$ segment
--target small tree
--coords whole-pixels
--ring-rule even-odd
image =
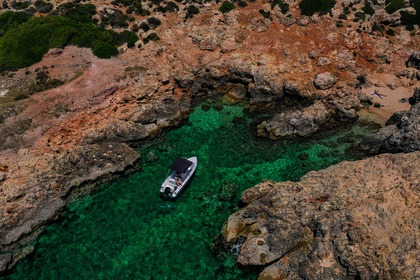
[[[222,13],[227,13],[229,12],[235,8],[235,6],[232,2],[228,1],[224,1],[219,9]]]
[[[336,2],[335,0],[302,0],[299,5],[302,15],[312,16],[312,15],[316,13],[325,14],[329,13],[334,6],[335,6]]]

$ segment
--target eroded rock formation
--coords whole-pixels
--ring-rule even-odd
[[[230,216],[223,229],[223,235],[226,241],[235,244],[236,240],[246,239],[241,248],[237,262],[243,265],[266,266],[258,279],[416,279],[419,255],[418,241],[420,237],[418,229],[420,208],[419,202],[420,152],[405,154],[385,154],[355,162],[343,162],[322,171],[308,173],[298,182],[285,182],[281,183],[266,181],[242,193],[242,201],[248,205]]]

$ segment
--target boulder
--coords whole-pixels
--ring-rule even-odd
[[[416,103],[418,101],[411,101],[416,104],[407,111],[394,114],[387,122],[388,125],[383,128],[377,133],[371,137],[363,140],[361,144],[361,148],[374,153],[387,152],[410,152],[420,150],[420,102]],[[419,91],[417,88],[413,97],[417,96]],[[415,97],[410,100],[417,100]]]
[[[420,51],[416,51],[411,54],[409,58],[406,62],[406,66],[408,67],[415,68],[419,70],[420,70]]]
[[[324,103],[317,101],[312,105],[302,110],[294,110],[280,113],[274,116],[271,120],[262,122],[257,128],[259,136],[265,136],[271,139],[277,139],[287,137],[302,136],[306,136],[319,130],[321,126],[327,122],[330,118],[331,112]]]
[[[234,84],[227,92],[223,97],[223,102],[227,103],[228,104],[235,104],[241,102],[245,98],[247,91],[246,87],[242,84]]]
[[[323,72],[325,73],[317,74],[315,77],[314,82],[313,82],[316,88],[319,89],[323,90],[331,88],[337,81],[338,79],[337,77],[329,72]]]

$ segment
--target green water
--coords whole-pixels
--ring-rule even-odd
[[[235,259],[227,254],[219,254],[217,258],[212,250],[212,242],[229,215],[238,209],[237,203],[241,192],[264,179],[283,180],[297,180],[308,171],[321,169],[340,161],[361,158],[360,154],[350,153],[348,148],[364,135],[374,132],[367,126],[360,125],[333,133],[322,135],[312,140],[289,142],[275,142],[254,137],[256,120],[245,114],[240,106],[226,106],[220,111],[211,108],[207,111],[198,106],[191,114],[187,125],[168,132],[162,137],[144,146],[141,150],[143,161],[143,169],[126,177],[101,185],[92,194],[69,203],[68,209],[57,222],[46,227],[46,231],[36,243],[36,250],[31,256],[18,265],[6,279],[256,279],[259,270],[243,270],[235,266]],[[176,201],[162,201],[157,192],[165,176],[169,165],[178,156],[197,156],[199,164],[195,176],[183,193]],[[299,158],[304,152],[309,157],[305,160]]]

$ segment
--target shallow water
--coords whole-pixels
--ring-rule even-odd
[[[126,177],[101,185],[92,194],[69,203],[68,209],[57,222],[47,227],[45,232],[36,243],[36,251],[28,258],[19,264],[7,279],[218,279],[256,279],[258,271],[238,269],[233,257],[228,255],[213,256],[212,242],[229,215],[238,209],[237,204],[241,192],[265,179],[279,180],[297,180],[308,171],[322,169],[340,161],[358,159],[364,155],[352,153],[349,147],[360,140],[361,136],[374,133],[370,126],[360,125],[322,135],[310,140],[290,142],[284,141],[271,141],[254,137],[256,120],[245,114],[240,106],[225,106],[221,111],[211,108],[207,111],[198,106],[191,114],[187,125],[168,132],[162,137],[142,147],[143,169]],[[188,157],[194,155],[198,157],[198,168],[190,184],[176,201],[162,201],[158,194],[159,187],[167,172],[168,167],[175,158],[181,156]]]

